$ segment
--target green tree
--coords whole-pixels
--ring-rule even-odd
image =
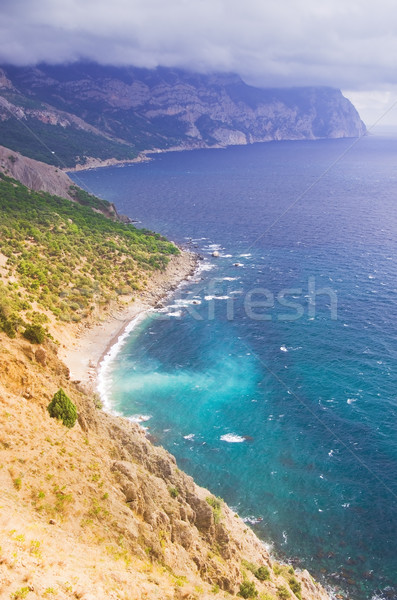
[[[44,340],[46,335],[45,331],[40,324],[34,324],[32,325],[28,325],[23,332],[23,336],[27,339],[32,343],[37,344],[41,344]]]
[[[257,591],[254,583],[246,580],[240,584],[240,590],[238,595],[246,599],[255,598],[259,595]]]
[[[51,417],[61,420],[66,427],[71,428],[74,426],[77,418],[77,410],[74,404],[67,395],[61,387],[56,393],[47,408],[47,409]]]

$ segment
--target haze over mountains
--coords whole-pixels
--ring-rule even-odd
[[[5,66],[0,70],[0,136],[3,144],[30,157],[55,165],[71,167],[78,163],[84,164],[87,158],[129,160],[144,151],[214,147],[278,140],[356,137],[365,133],[365,127],[353,105],[337,89],[325,87],[262,89],[247,85],[238,75],[230,74],[203,75],[172,68],[160,67],[154,70],[131,67],[116,67],[102,66],[92,63],[75,63],[70,65],[25,67]]]

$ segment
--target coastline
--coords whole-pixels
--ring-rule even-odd
[[[124,308],[119,306],[96,318],[93,322],[80,324],[70,335],[70,341],[59,350],[60,359],[65,363],[69,370],[71,380],[82,384],[91,391],[95,391],[98,384],[98,376],[101,363],[124,334],[129,332],[138,320],[142,319],[148,311],[152,309],[171,292],[195,273],[198,262],[198,255],[181,249],[181,254],[172,257],[164,272],[154,272],[150,278],[144,290],[140,291]]]
[[[153,156],[170,152],[181,152],[208,149],[225,149],[231,146],[240,145],[249,145],[247,144],[232,144],[226,145],[220,144],[216,144],[209,146],[204,143],[200,143],[198,144],[189,144],[177,146],[173,146],[168,148],[156,148],[144,150],[138,154],[135,158],[125,159],[107,158],[109,159],[101,159],[93,157],[86,157],[86,162],[83,164],[77,164],[73,167],[65,167],[60,170],[67,174],[94,169],[115,166],[123,166],[125,165],[153,161]],[[264,143],[273,140],[264,140]]]

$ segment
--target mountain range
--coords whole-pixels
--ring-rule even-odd
[[[261,89],[246,84],[237,74],[200,74],[163,67],[152,70],[133,67],[118,67],[104,66],[89,63],[53,66],[43,64],[33,67],[4,66],[0,68],[0,140],[2,144],[29,157],[57,166],[66,167],[86,164],[88,159],[107,159],[131,160],[146,152],[228,146],[276,140],[296,140],[326,138],[357,137],[365,133],[365,127],[352,103],[343,96],[340,90],[327,87],[310,87],[278,89]]]

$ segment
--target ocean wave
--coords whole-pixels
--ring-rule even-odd
[[[197,305],[201,304],[201,300],[198,299],[198,298],[195,298],[191,299],[179,299],[175,300],[175,304],[172,306],[177,306],[181,307],[182,306],[193,305]]]
[[[280,346],[280,350],[284,352],[288,352],[288,350],[286,346],[285,345],[281,345],[283,346]]]
[[[206,301],[215,300],[225,300],[230,299],[230,296],[223,296],[207,295],[209,296],[205,296],[204,298]]]
[[[105,410],[114,413],[110,398],[110,394],[112,387],[112,382],[109,370],[112,362],[126,342],[129,335],[132,331],[147,315],[152,309],[141,313],[131,320],[117,340],[103,358],[99,365],[97,380],[97,390]]]
[[[151,415],[147,415],[137,414],[135,415],[134,415],[126,417],[130,422],[136,423],[140,423],[145,422],[151,419],[152,417]]]
[[[195,434],[193,433],[189,434],[184,436],[183,435],[184,439],[189,440],[193,440],[195,438]]]
[[[208,271],[214,269],[216,265],[213,263],[208,262],[204,262],[198,267],[197,272],[199,273],[203,271]]]
[[[241,443],[245,441],[245,437],[240,436],[235,434],[229,433],[227,434],[225,434],[220,437],[220,440],[223,441],[230,443]]]
[[[263,518],[261,517],[250,516],[242,518],[243,522],[251,525],[255,525],[263,521]]]

